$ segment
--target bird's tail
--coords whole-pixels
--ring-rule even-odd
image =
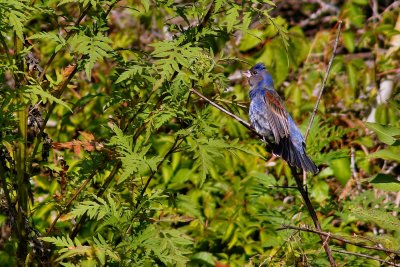
[[[273,153],[280,156],[292,166],[298,167],[308,172],[312,172],[314,174],[318,173],[318,168],[314,163],[307,155],[303,146],[297,147],[290,138],[284,138],[280,140],[279,144],[274,145],[273,149]]]

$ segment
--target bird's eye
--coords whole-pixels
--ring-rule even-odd
[[[256,75],[257,73],[257,71],[253,71],[253,74]]]

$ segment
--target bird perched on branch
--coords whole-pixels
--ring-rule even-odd
[[[280,156],[291,165],[302,169],[308,172],[317,173],[318,169],[311,159],[307,155],[305,151],[305,140],[291,117],[288,113],[281,98],[275,90],[272,78],[262,63],[258,63],[248,71],[243,73],[248,79],[251,89],[249,93],[250,99],[249,116],[251,124],[255,131],[261,135],[267,143],[271,145],[273,154]]]

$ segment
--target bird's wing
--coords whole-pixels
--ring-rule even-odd
[[[283,138],[289,136],[289,128],[288,113],[284,105],[282,100],[278,94],[275,90],[266,90],[265,96],[264,98],[267,109],[268,114],[267,115],[267,119],[274,137],[276,144]]]

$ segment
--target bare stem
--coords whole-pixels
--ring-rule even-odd
[[[322,229],[317,216],[315,209],[314,209],[310,200],[308,196],[308,193],[303,185],[303,180],[302,182],[301,176],[297,175],[295,167],[291,167],[292,172],[298,189],[300,193],[312,219],[315,226],[318,230],[318,231],[322,231]],[[329,246],[329,236],[325,236],[321,234],[320,237],[323,244],[324,249],[328,257],[331,266],[336,266],[331,250]]]
[[[393,250],[382,247],[380,243],[379,246],[371,246],[352,241],[345,239],[344,237],[338,236],[328,232],[325,232],[309,228],[304,227],[300,227],[288,225],[282,225],[282,227],[276,230],[279,230],[290,229],[294,230],[312,233],[329,237],[330,239],[337,240],[341,242],[349,244],[363,248],[368,249],[380,251],[388,253],[392,253],[396,255],[400,255],[400,251]]]
[[[120,169],[122,165],[121,161],[119,161],[114,167],[113,169],[106,179],[101,188],[97,194],[97,197],[102,197],[107,188],[116,175]],[[84,214],[79,221],[75,226],[72,231],[70,235],[70,238],[73,239],[76,237],[80,230],[87,217],[87,214]],[[97,168],[100,169],[101,167]]]
[[[335,55],[337,48],[342,25],[342,21],[338,21],[338,28],[333,50],[323,81],[321,88],[319,92],[318,98],[311,116],[304,138],[306,140],[308,136],[322,97],[323,92],[326,84]],[[315,226],[319,230],[317,231],[322,231],[322,229],[315,211],[308,196],[307,187],[303,186],[307,184],[306,179],[306,173],[303,169],[303,181],[301,181],[301,177],[296,174],[295,168],[292,168],[292,172],[296,182],[298,189],[302,196],[311,217]],[[328,243],[329,239],[329,236],[325,236],[320,233],[321,241],[323,242],[323,246],[330,262],[330,266],[336,266],[333,256]]]
[[[333,249],[334,252],[343,254],[352,255],[354,256],[366,258],[378,261],[379,262],[384,263],[391,266],[395,266],[399,267],[400,265],[393,262],[391,262],[372,256],[360,253],[356,253],[347,251]]]
[[[318,98],[312,114],[309,123],[304,137],[306,141],[317,111],[318,109],[319,104],[321,100],[322,95],[325,88],[326,82],[328,78],[333,61],[334,60],[338,44],[341,31],[342,23],[342,21],[338,21],[338,28],[336,37],[333,50],[332,53],[323,81],[321,88],[319,92]]]
[[[56,218],[53,221],[46,233],[47,236],[51,233],[54,228],[55,225],[60,217],[64,214],[67,209],[78,196],[92,179],[97,172],[104,167],[105,163],[103,163],[95,169],[83,183],[75,193],[65,205],[62,211],[60,211]]]
[[[208,103],[224,113],[228,115],[233,118],[244,126],[251,131],[257,135],[261,138],[263,138],[263,136],[256,132],[249,123],[243,120],[243,119],[227,110],[217,104],[206,97],[196,90],[192,88],[191,87],[190,91],[197,95],[204,100],[208,102]]]
[[[45,65],[41,74],[38,79],[40,81],[42,81],[45,75],[48,68],[49,67],[60,50],[58,51],[53,53]],[[81,14],[80,16],[74,24],[76,26],[74,27],[79,26],[79,25],[83,19],[92,7],[90,3],[86,8]],[[68,32],[65,38],[65,42],[66,41],[71,37],[74,32],[72,30]]]

